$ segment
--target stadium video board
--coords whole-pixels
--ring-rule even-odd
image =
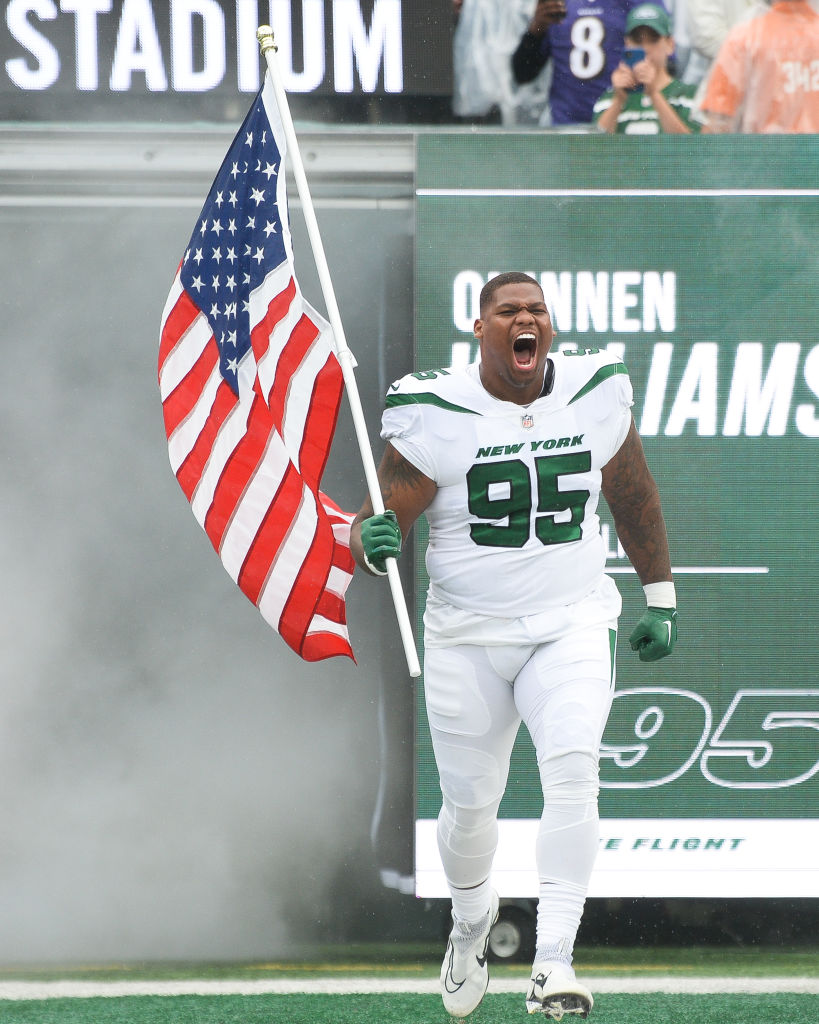
[[[284,87],[293,96],[450,96],[452,87],[452,8],[438,0],[96,0],[7,0],[0,26],[0,91],[4,120],[234,120],[260,86],[262,65],[255,33],[259,24],[269,23],[273,27]]]
[[[529,272],[541,282],[559,335],[556,344],[570,349],[610,347],[624,358],[635,388],[634,416],[663,499],[678,595],[679,641],[673,656],[655,664],[640,663],[625,640],[644,607],[643,589],[618,543],[608,509],[600,502],[609,569],[623,596],[615,696],[601,754],[601,837],[591,896],[819,897],[819,688],[816,628],[819,386],[815,285],[819,268],[819,139],[812,137],[660,137],[649,141],[586,135],[424,136],[419,140],[416,209],[416,370],[466,364],[478,352],[472,333],[480,288],[491,275],[511,268]],[[503,897],[537,896],[534,842],[542,801],[534,751],[522,727],[503,804],[494,883]],[[417,706],[416,821],[416,893],[431,899],[448,895],[434,840],[440,793],[419,684]],[[426,589],[421,536],[417,571],[420,604]]]

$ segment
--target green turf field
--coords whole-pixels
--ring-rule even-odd
[[[314,948],[287,960],[247,963],[173,964],[19,965],[0,967],[0,1024],[312,1024],[451,1024],[436,992],[439,948],[425,944]],[[578,948],[576,960],[579,973],[589,981],[596,998],[589,1024],[817,1024],[819,1020],[819,950],[802,946],[762,948],[725,947],[628,949]],[[528,972],[525,964],[492,964],[490,991],[468,1024],[510,1024],[528,1021],[523,999]],[[721,982],[750,990],[722,993]],[[357,987],[389,987],[391,991],[348,991]],[[300,991],[260,991],[264,987],[289,986]],[[188,989],[182,994],[172,994],[174,987]],[[137,985],[143,994],[129,994]],[[206,994],[193,994],[200,986]]]
[[[0,1019],[6,1024],[275,1024],[409,1024],[447,1024],[450,1020],[437,996],[400,994],[352,995],[303,994],[299,995],[142,997],[0,1002]],[[654,994],[600,994],[590,1019],[598,1024],[654,1024],[659,1022],[700,1024],[816,1024],[819,1011],[819,996],[800,994],[707,996]],[[503,1024],[529,1020],[521,997],[506,994],[488,995],[469,1020],[475,1024]]]

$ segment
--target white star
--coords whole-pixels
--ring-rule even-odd
[[[242,304],[243,306],[243,313],[247,313],[249,314],[250,309],[250,305],[249,300],[243,300]]]
[[[189,258],[190,254],[190,249],[187,249],[185,253],[183,258],[183,262],[187,262]]]
[[[243,275],[243,284],[249,285],[250,283],[250,274],[246,272]],[[248,248],[248,253],[249,251],[249,246]],[[248,308],[249,310],[249,305]]]
[[[199,291],[204,287],[204,283],[200,277],[196,276],[192,281],[192,287]]]
[[[224,230],[219,219],[212,222],[211,230],[218,235],[223,230]]]
[[[228,372],[235,374],[238,368],[238,361],[234,358],[227,361],[227,368]]]
[[[218,275],[214,275],[212,281],[212,287],[214,291],[218,291],[219,285],[219,279]]]
[[[211,306],[210,315],[215,318],[219,315],[219,306],[215,303]]]
[[[255,169],[256,173],[261,171],[261,160],[259,159],[258,158],[257,163]]]
[[[236,221],[233,219],[229,219],[228,230],[231,234],[235,234],[237,229],[236,226]]]
[[[238,163],[234,161],[230,174],[235,179],[239,174]]]
[[[214,248],[213,250],[212,257],[219,266],[222,256],[220,248]]]
[[[246,140],[245,144],[249,146],[252,146],[253,138],[253,134],[252,132],[248,132],[246,136]]]
[[[232,206],[236,206],[238,201],[237,198],[237,194],[234,190],[229,193],[229,202]]]
[[[237,341],[237,332],[233,331],[234,332],[229,332],[228,336],[228,340],[230,344],[232,344],[235,348]]]
[[[200,263],[203,258],[202,248],[198,248],[195,253],[193,258],[197,265]]]
[[[266,142],[266,131],[265,129],[262,133],[261,141],[263,146]]]
[[[252,258],[256,260],[259,264],[263,261],[264,257],[264,249],[258,246]]]
[[[224,200],[223,197],[223,192],[218,192],[214,201],[217,206],[220,208]]]
[[[200,228],[200,232],[204,235],[207,226],[207,222],[208,221],[204,220],[201,223]]]
[[[268,221],[266,226],[264,230],[267,238],[272,233],[276,233],[276,227],[274,222]]]
[[[226,258],[231,264],[235,262],[237,258],[235,252],[234,248],[229,247],[226,254]]]
[[[254,229],[255,229],[255,217],[249,215],[248,219],[247,228]]]
[[[261,173],[264,173],[269,181],[271,176],[276,175],[277,173],[275,165],[267,162],[264,171]]]
[[[264,191],[259,189],[253,188],[252,190],[251,199],[256,202],[257,207],[264,199]]]
[[[226,287],[232,292],[236,287],[236,281],[234,275],[229,275],[226,281]]]

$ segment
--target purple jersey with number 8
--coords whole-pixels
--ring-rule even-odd
[[[549,27],[540,41],[538,60],[541,68],[550,58],[553,65],[550,99],[552,123],[556,125],[592,122],[594,103],[611,84],[611,75],[623,55],[625,22],[628,11],[639,5],[640,0],[567,0],[567,14],[564,20]]]

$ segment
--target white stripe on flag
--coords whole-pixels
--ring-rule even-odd
[[[173,282],[167,299],[164,307],[160,322],[163,329],[165,324],[179,297],[184,291],[181,280],[181,269],[178,270]]]
[[[311,409],[311,400],[316,378],[327,361],[329,354],[324,346],[314,343],[289,381],[282,425],[282,433],[285,446],[295,465],[300,469],[299,458],[300,447],[304,438],[307,419]]]
[[[302,499],[289,531],[282,544],[257,602],[259,609],[266,621],[277,627],[283,610],[314,539],[318,520],[315,501],[310,491],[305,486],[302,493]]]
[[[265,451],[236,507],[223,537],[219,553],[226,569],[232,578],[236,581],[249,551],[268,512],[272,501],[287,471],[289,464],[277,434],[271,434]]]
[[[212,335],[212,330],[205,316],[200,313],[181,337],[164,362],[160,377],[160,392],[163,403],[190,371],[202,354]]]
[[[192,510],[198,522],[203,525],[214,498],[215,492],[227,462],[237,446],[247,433],[247,422],[252,402],[250,397],[237,402],[222,424],[218,432],[201,477],[194,490],[191,500]]]
[[[187,417],[181,422],[169,439],[169,456],[172,469],[175,475],[195,444],[210,414],[216,392],[223,379],[219,373],[218,359],[194,407]]]

